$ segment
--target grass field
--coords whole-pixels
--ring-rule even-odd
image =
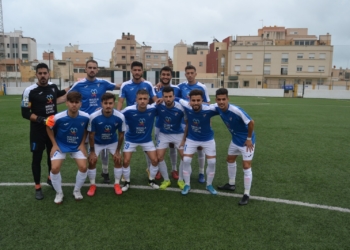
[[[198,161],[193,159],[192,192],[182,197],[174,180],[169,191],[149,190],[147,186],[145,159],[140,149],[134,156],[131,165],[131,184],[135,186],[121,196],[116,196],[111,185],[98,187],[95,197],[86,197],[87,185],[82,190],[85,199],[76,203],[71,195],[73,188],[68,183],[75,183],[76,166],[70,158],[66,160],[62,169],[63,182],[68,184],[63,188],[65,195],[64,204],[57,206],[53,201],[55,193],[48,185],[43,187],[45,198],[41,201],[35,200],[30,166],[31,156],[29,149],[29,122],[20,116],[20,96],[0,96],[0,249],[110,249],[114,248],[129,249],[350,249],[350,217],[349,157],[350,143],[350,100],[302,99],[242,97],[231,97],[231,102],[242,107],[254,120],[257,139],[255,156],[253,162],[253,180],[250,203],[243,207],[237,206],[243,192],[243,173],[239,159],[235,195],[220,192],[217,197],[205,193],[205,185],[197,183]],[[212,120],[217,148],[217,168],[213,186],[220,185],[227,182],[226,152],[231,137],[218,116]],[[46,180],[47,172],[44,159],[42,163],[42,181]],[[97,178],[98,183],[102,183],[102,178]],[[98,176],[102,170],[98,166]],[[66,108],[61,104],[60,110]],[[109,170],[112,174],[112,163]]]

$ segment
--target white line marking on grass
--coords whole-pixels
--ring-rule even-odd
[[[280,199],[278,198],[271,198],[254,196],[250,196],[251,201],[252,200],[267,201],[272,202],[293,205],[302,206],[306,207],[317,208],[335,211],[341,212],[350,213],[350,209],[338,207],[322,205],[296,201]],[[33,183],[0,183],[0,186],[33,186]],[[221,196],[242,198],[242,194],[238,194],[223,192],[218,192],[217,195]],[[204,190],[195,189],[191,189],[189,193],[196,193],[200,194],[211,195],[208,191]],[[149,190],[153,190],[151,187],[147,186],[135,185],[131,185],[130,188],[136,189]],[[106,188],[113,188],[113,184],[96,184],[97,187]],[[176,192],[180,192],[179,188],[168,188],[165,190],[159,190],[159,192],[168,191]],[[62,183],[62,186],[74,187],[76,185],[73,183]],[[42,183],[43,186],[48,186],[48,183]],[[89,184],[84,184],[85,188],[91,185]]]

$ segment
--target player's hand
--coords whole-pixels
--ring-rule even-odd
[[[46,126],[50,127],[51,128],[55,125],[54,116],[55,115],[52,115],[46,118],[46,123],[45,121]]]
[[[57,151],[61,152],[60,147],[59,149],[58,145],[53,145],[50,153],[50,158],[52,158],[56,151]]]
[[[119,152],[115,152],[115,154],[113,156],[114,163],[119,166],[121,165],[121,156]]]
[[[159,91],[162,85],[161,81],[160,83],[159,81],[155,86],[156,91]]]
[[[88,159],[89,163],[94,164],[97,162],[97,157],[95,152],[90,152],[89,157],[88,155]]]
[[[163,102],[163,98],[158,98],[156,101],[156,105],[158,105]]]
[[[78,149],[79,150],[83,153],[86,158],[87,156],[87,152],[84,144],[83,144],[79,146]]]
[[[247,151],[252,152],[254,150],[254,146],[251,140],[246,140],[245,144],[244,144],[246,147],[246,151],[249,152]]]

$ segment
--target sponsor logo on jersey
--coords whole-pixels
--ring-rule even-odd
[[[145,124],[145,119],[144,118],[140,118],[139,121],[139,126],[144,126]]]
[[[85,122],[83,122],[82,121],[81,126],[84,126],[85,124]]]
[[[103,123],[104,122],[100,122],[98,123],[99,125]]]
[[[39,96],[40,95],[44,92],[39,92]]]
[[[204,114],[203,117],[206,117],[206,114]]]
[[[99,88],[100,84],[100,83],[98,83],[97,85]]]
[[[70,134],[74,136],[76,136],[78,129],[76,128],[71,128],[70,130]]]
[[[177,116],[178,114],[178,112],[174,112],[176,113],[173,115]]]
[[[108,132],[108,134],[111,130],[112,129],[110,125],[105,125],[104,132]]]
[[[171,117],[167,117],[169,116],[165,117],[165,122],[169,124],[171,123]]]
[[[200,122],[198,119],[193,119],[193,124],[196,126],[198,126]]]
[[[92,97],[96,97],[97,95],[97,90],[95,89],[91,89],[91,95]]]
[[[48,104],[52,104],[53,102],[53,95],[47,95],[46,98],[47,98],[47,102]]]
[[[135,88],[131,88],[130,91],[131,91]]]
[[[119,123],[116,123],[113,125],[118,126]]]
[[[69,123],[65,123],[62,125],[66,126],[70,124]]]

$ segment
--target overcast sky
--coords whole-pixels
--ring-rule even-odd
[[[350,66],[350,21],[349,14],[350,0],[272,0],[268,1],[258,0],[239,1],[235,0],[179,0],[175,1],[155,0],[99,0],[2,0],[4,31],[8,32],[16,30],[22,30],[24,36],[33,37],[37,42],[38,59],[42,59],[42,52],[49,49],[54,50],[56,59],[61,59],[64,47],[73,44],[79,44],[79,48],[88,52],[93,52],[94,58],[98,60],[100,66],[108,66],[112,49],[116,40],[121,38],[122,32],[129,32],[135,36],[136,40],[140,43],[144,42],[155,50],[167,50],[172,57],[173,46],[182,40],[189,44],[198,41],[207,41],[211,43],[214,37],[220,41],[228,36],[245,35],[257,35],[257,30],[263,26],[283,26],[287,28],[308,28],[309,34],[319,36],[330,32],[334,48],[333,65],[345,68]]]

